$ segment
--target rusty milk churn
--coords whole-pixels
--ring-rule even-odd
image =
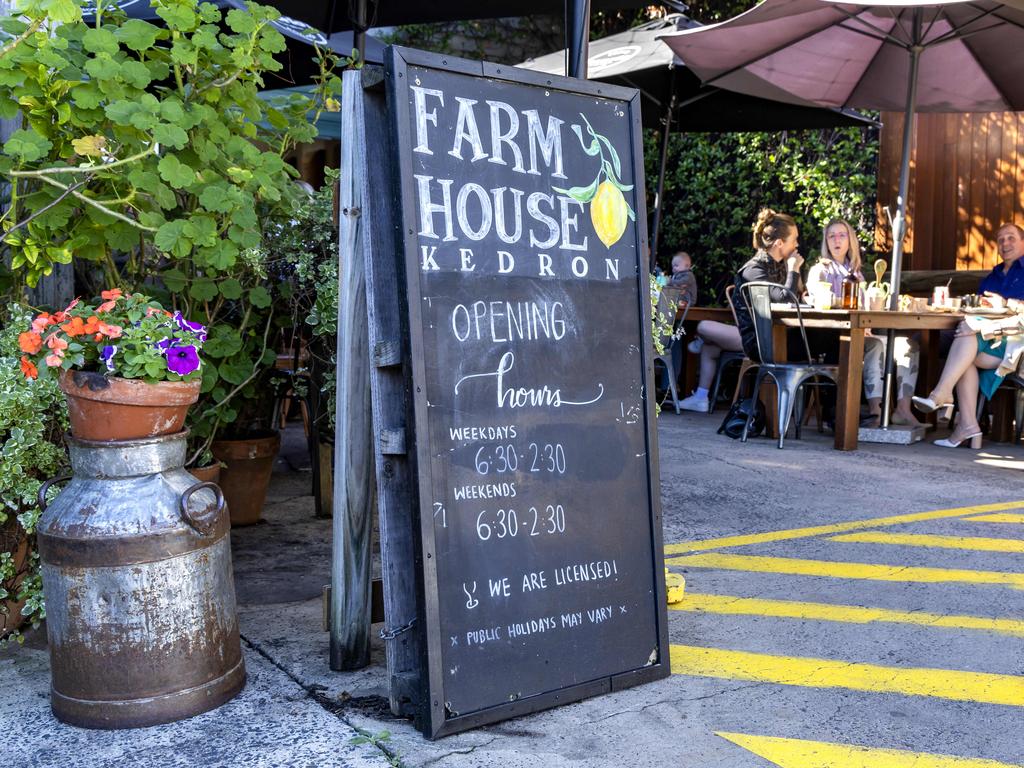
[[[44,497],[49,486],[65,477],[47,481],[40,490],[42,514],[37,537],[42,564],[52,676],[51,707],[59,720],[90,728],[129,728],[169,722],[210,710],[231,699],[246,683],[240,647],[230,551],[229,522],[219,487],[211,483],[199,483],[184,468],[187,431],[172,435],[135,440],[101,442],[69,439],[73,475],[64,490],[46,507]]]

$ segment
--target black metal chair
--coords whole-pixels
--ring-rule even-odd
[[[815,363],[812,358],[801,311],[796,297],[787,289],[775,283],[754,280],[741,286],[741,297],[747,306],[754,325],[758,355],[761,361],[756,370],[754,392],[756,397],[765,377],[769,377],[774,381],[778,394],[778,448],[782,448],[792,415],[796,415],[796,439],[799,439],[803,418],[803,391],[805,386],[834,386],[838,376],[838,366]],[[802,344],[801,353],[806,362],[777,361],[773,344],[772,292],[777,296],[781,296],[796,308]],[[749,418],[741,439],[746,442],[750,422]],[[822,382],[818,379],[823,378],[828,381]]]

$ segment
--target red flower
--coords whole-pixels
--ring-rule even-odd
[[[112,300],[101,303],[97,308],[97,311],[101,313],[105,313],[112,310],[116,304],[116,300]]]
[[[23,374],[30,379],[36,379],[38,376],[38,369],[27,357],[23,356],[20,359],[20,367]]]
[[[57,354],[63,357],[63,352],[68,346],[68,342],[60,338],[54,333],[49,336],[46,340],[46,346]]]
[[[61,329],[71,337],[76,337],[86,333],[84,321],[79,317],[72,317],[69,322],[60,326]]]
[[[48,325],[55,323],[48,313],[44,312],[37,317],[32,322],[32,330],[40,334]]]
[[[101,292],[101,298],[108,300],[115,300],[122,297],[123,294],[121,289],[116,288]]]
[[[30,354],[35,354],[42,348],[42,339],[41,334],[33,331],[28,331],[19,334],[18,339],[21,351]]]
[[[61,367],[63,360],[63,352],[48,355],[45,359],[45,364],[49,367]]]
[[[109,324],[99,321],[97,324],[97,332],[113,339],[119,338],[122,334],[122,329],[120,326]]]

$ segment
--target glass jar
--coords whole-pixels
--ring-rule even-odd
[[[860,308],[860,281],[854,274],[850,273],[844,279],[841,286],[841,309],[856,310]]]

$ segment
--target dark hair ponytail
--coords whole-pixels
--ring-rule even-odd
[[[753,226],[753,248],[760,250],[769,250],[774,242],[780,239],[784,240],[789,236],[792,230],[796,228],[796,224],[793,218],[786,214],[778,213],[768,207],[761,209]]]

